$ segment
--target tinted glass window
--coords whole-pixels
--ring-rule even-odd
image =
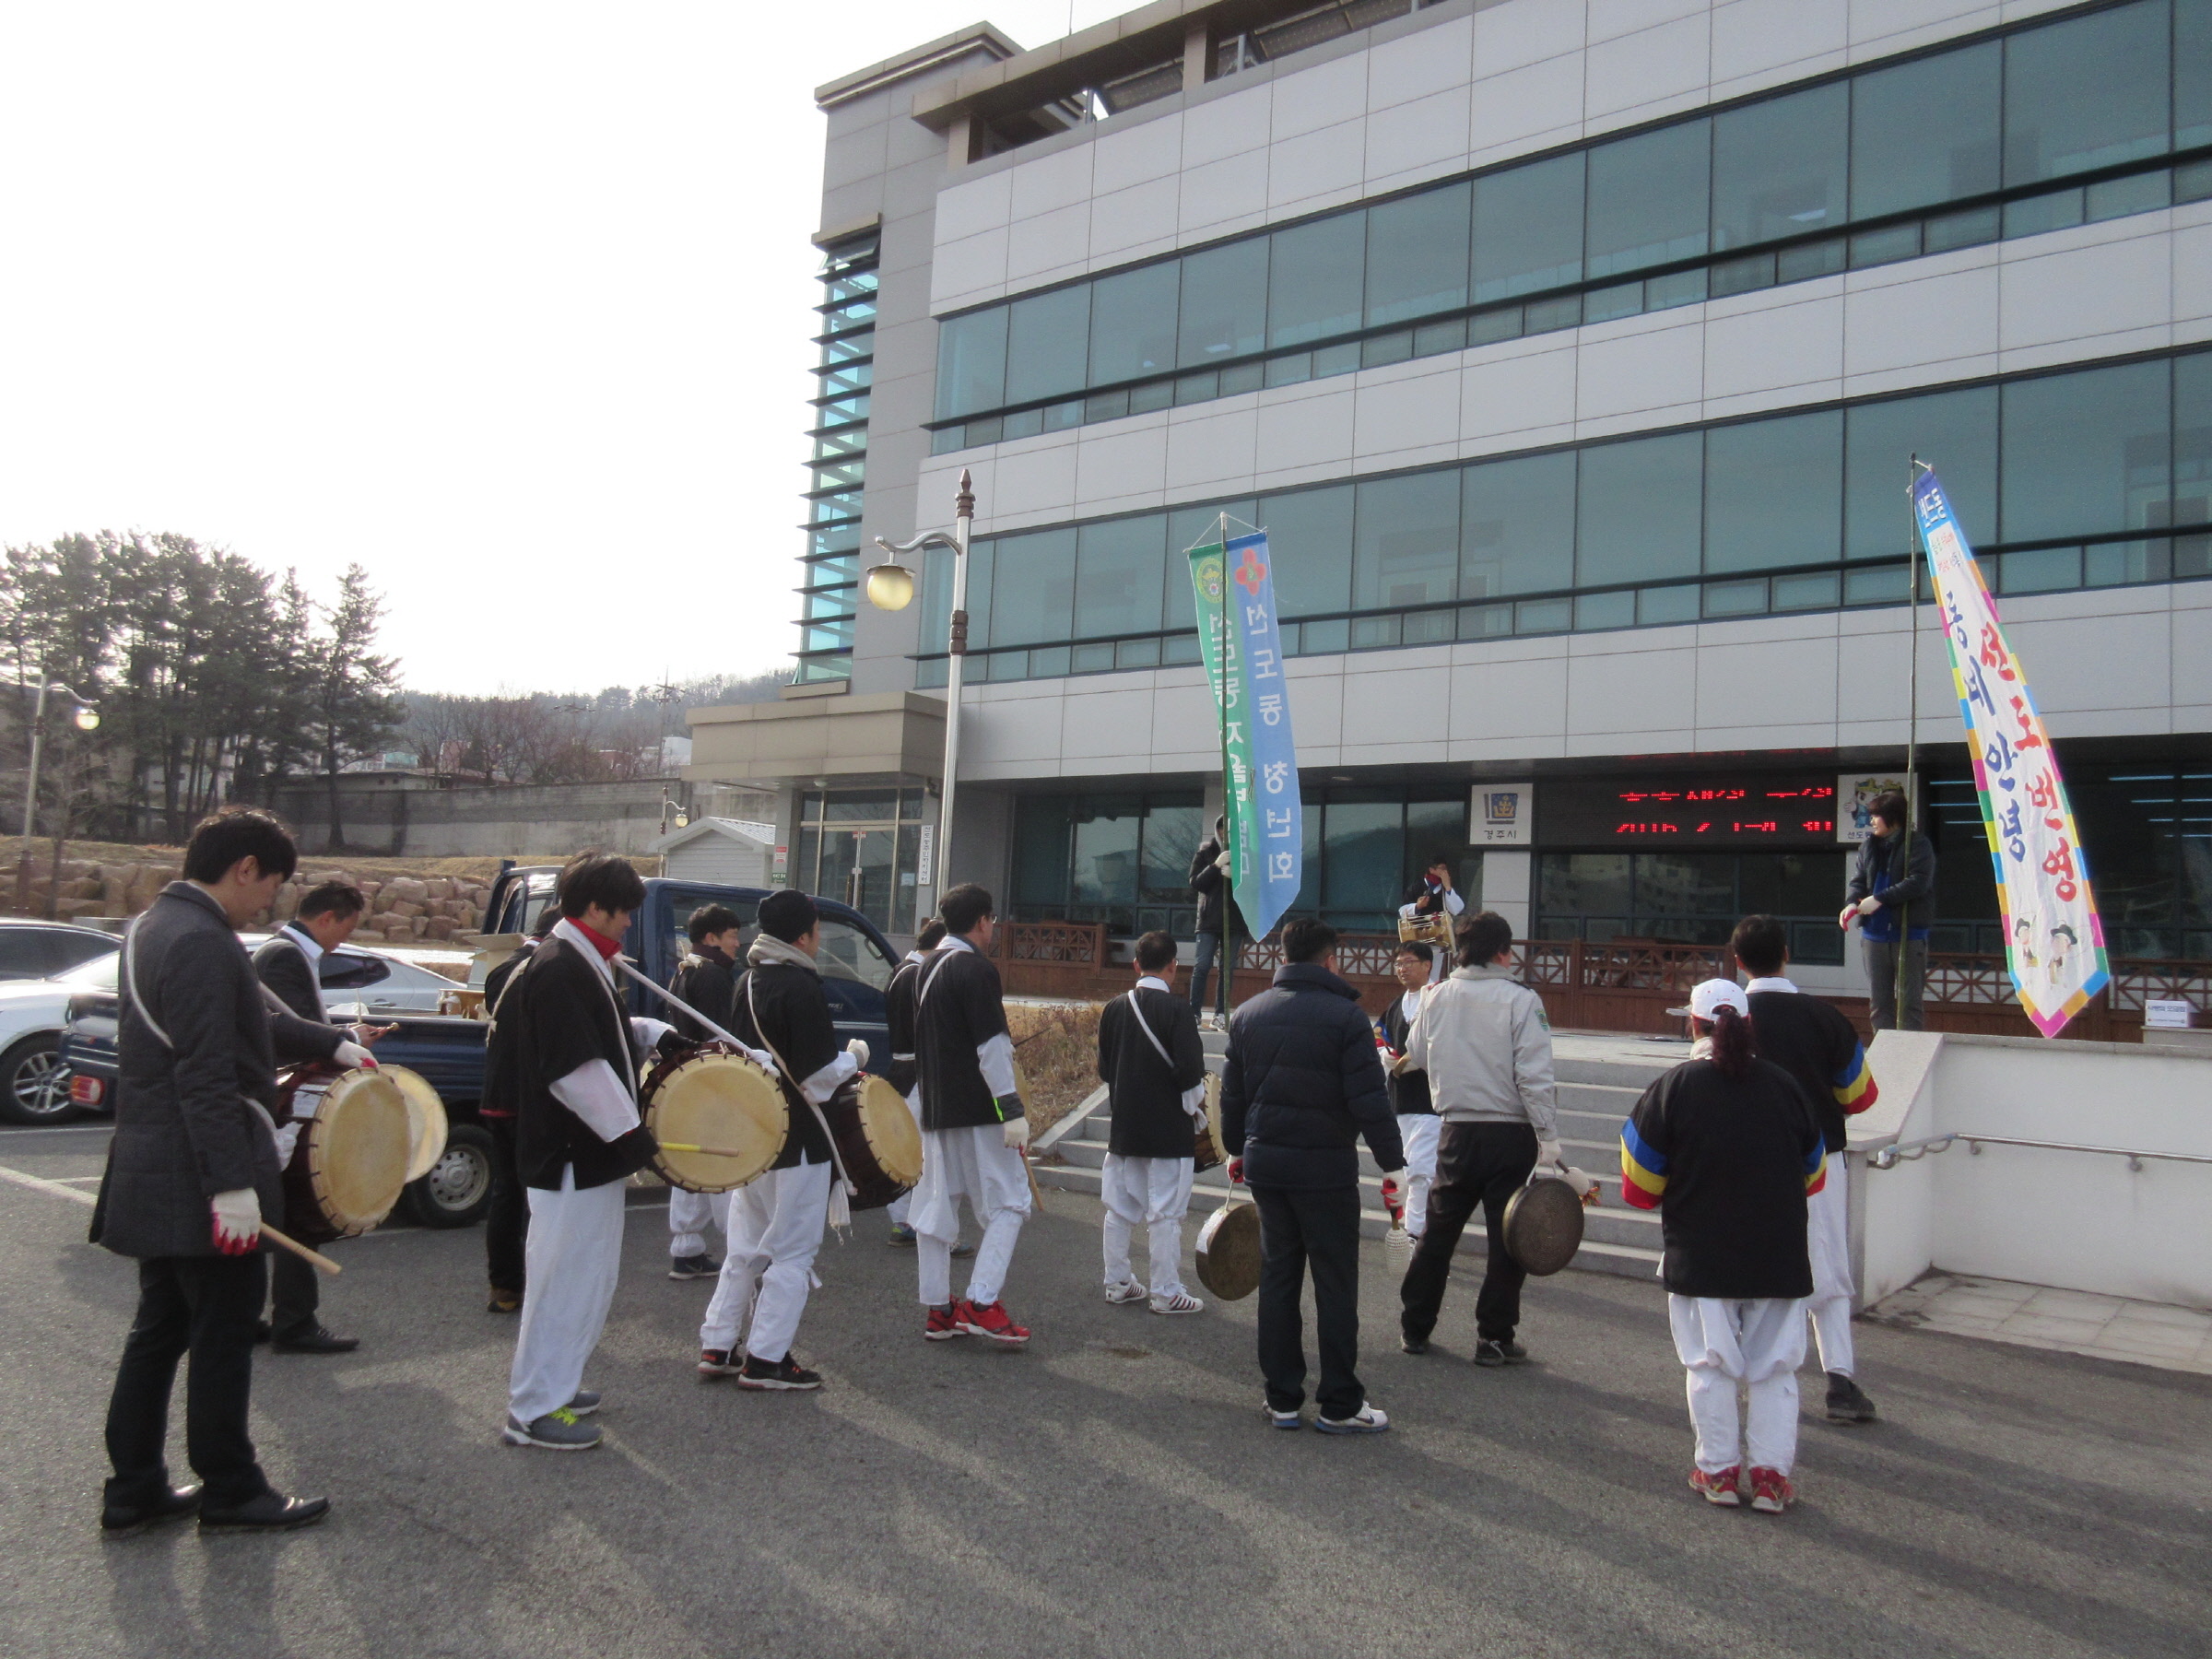
[[[1156,798],[1147,810],[1142,836],[1142,881],[1146,898],[1187,902],[1191,897],[1188,882],[1189,867],[1203,837],[1203,814],[1200,804],[1165,805]]]
[[[1065,641],[1071,634],[1077,533],[1070,528],[994,538],[988,642],[996,645]]]
[[[1273,347],[1288,346],[1353,331],[1360,326],[1366,215],[1350,213],[1314,221],[1275,234],[1268,266],[1268,344]]]
[[[2003,63],[2001,43],[1993,41],[1854,77],[1852,86],[1851,211],[1853,218],[1879,216],[1994,190],[2000,186],[2000,94]]]
[[[1150,631],[1160,627],[1166,519],[1158,513],[1085,526],[1081,531],[1078,548],[1074,633],[1076,637]]]
[[[1194,594],[1187,553],[1194,546],[1218,541],[1220,518],[1225,514],[1232,535],[1257,523],[1260,507],[1248,500],[1199,508],[1179,509],[1167,514],[1167,572],[1163,628],[1188,629],[1194,627]],[[1278,607],[1283,604],[1281,567],[1278,562],[1277,572]]]
[[[1013,887],[1017,905],[1048,907],[1065,904],[1070,846],[1070,824],[1065,797],[1018,797],[1016,811],[1016,834],[1013,853]]]
[[[1009,310],[1005,402],[1015,403],[1078,391],[1086,384],[1090,288],[1081,284],[1015,301]]]
[[[844,920],[825,915],[819,923],[821,942],[816,961],[824,980],[839,979],[857,982],[881,992],[888,984],[895,965],[866,934]]]
[[[1577,575],[1581,584],[1593,585],[1698,573],[1700,562],[1701,434],[1688,433],[1593,447],[1582,453],[1580,469],[1580,521]]]
[[[1741,571],[1775,566],[1831,561],[1839,557],[1841,516],[1842,415],[1834,411],[1718,428],[1706,433],[1706,570],[1710,572]]]
[[[1570,154],[1475,181],[1473,275],[1475,301],[1488,302],[1582,279],[1584,157]]]
[[[1356,490],[1356,530],[1353,606],[1361,609],[1419,605],[1454,598],[1458,574],[1460,481],[1454,470],[1443,470],[1359,484]]]
[[[1172,261],[1102,278],[1092,286],[1090,383],[1102,384],[1171,370],[1175,362],[1175,325],[1180,276],[1180,266]]]
[[[49,935],[49,960],[54,972],[59,973],[98,958],[113,954],[120,949],[120,940],[114,937],[65,930],[56,930]]]
[[[1461,596],[1468,599],[1572,586],[1574,567],[1576,456],[1570,452],[1472,466],[1463,473]]]
[[[1586,261],[1588,276],[1594,278],[1705,253],[1708,244],[1710,146],[1709,123],[1698,121],[1598,147],[1589,152]]]
[[[1845,216],[1849,88],[1841,82],[1718,115],[1713,122],[1712,233],[1715,251],[1839,226]]]
[[[42,935],[44,930],[34,927],[0,927],[0,978],[29,979],[44,977],[50,971]]]
[[[1265,314],[1267,288],[1268,242],[1264,237],[1189,255],[1181,263],[1179,366],[1203,366],[1227,358],[1261,350],[1265,337]]]
[[[2162,153],[2170,140],[2168,0],[2138,0],[2138,4],[2015,34],[2005,41],[2005,182],[2009,185],[2053,178]]]
[[[1291,617],[1344,610],[1349,606],[1354,488],[1347,485],[1268,498],[1264,507],[1272,557],[1278,613]]]
[[[946,418],[1004,403],[1007,315],[1005,307],[995,307],[940,322],[935,418]]]
[[[2212,353],[2199,353],[2179,359],[2174,364],[2174,500],[2171,518],[2174,524],[2197,524],[2212,522]],[[2208,573],[2201,569],[2189,571],[2193,575]],[[2206,869],[2207,881],[2212,881],[2212,868]],[[2207,833],[2212,833],[2212,820],[2207,820]],[[2200,548],[2206,538],[2195,538]]]
[[[1330,802],[1318,816],[1324,815],[1324,868],[1322,908],[1324,918],[1339,924],[1364,922],[1394,912],[1402,892],[1400,878],[1404,854],[1403,806],[1396,800]]]
[[[1996,388],[1985,387],[1861,406],[1848,411],[1845,486],[1846,557],[1855,559],[1897,558],[1914,549],[1906,494],[1910,462],[1914,454],[1936,471],[1970,542],[1992,543],[1996,537]]]
[[[1467,301],[1472,185],[1464,183],[1378,206],[1367,213],[1366,322],[1371,327],[1460,307]]]
[[[2177,149],[2196,147],[2212,142],[2212,0],[2177,0],[2174,22],[2174,146]]]
[[[319,984],[326,991],[359,989],[384,982],[392,976],[392,966],[382,959],[348,953],[331,953],[324,956],[317,965]]]
[[[1081,801],[1073,830],[1073,896],[1077,903],[1134,903],[1137,896],[1142,801],[1138,797],[1093,796]]]
[[[2008,542],[2142,527],[2167,494],[2171,463],[2169,366],[2156,361],[2010,383],[2003,389],[2002,535]]]

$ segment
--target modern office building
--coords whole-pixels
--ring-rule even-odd
[[[899,932],[947,876],[993,884],[1012,916],[1190,929],[1185,865],[1220,789],[1184,550],[1222,522],[1269,532],[1302,776],[1306,911],[1374,929],[1431,858],[1538,936],[1715,941],[1746,909],[1790,915],[1810,983],[1848,983],[1839,909],[1853,782],[1902,771],[1912,675],[1908,457],[1935,465],[1979,551],[2066,769],[2115,956],[2212,959],[2212,0],[2049,5],[2030,0],[1163,0],[1030,52],[981,26],[821,88],[827,126],[820,375],[799,682],[783,703],[702,717],[693,775],[781,788],[791,881],[861,897]],[[1943,859],[1938,948],[1996,949],[1995,898],[1940,631],[1924,616],[1917,675],[1927,817]],[[874,540],[948,527],[962,470],[977,495],[959,798],[949,872],[928,855],[942,742],[951,556],[927,554],[917,604],[886,613],[856,596]]]

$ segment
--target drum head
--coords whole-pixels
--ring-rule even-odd
[[[380,1065],[377,1071],[398,1086],[409,1113],[411,1131],[411,1153],[407,1171],[408,1182],[420,1180],[435,1167],[445,1150],[449,1127],[447,1112],[437,1091],[420,1074],[403,1066]]]
[[[354,1070],[333,1082],[303,1134],[312,1193],[333,1228],[343,1237],[366,1232],[382,1220],[395,1204],[409,1175],[410,1111],[398,1085],[376,1070]]]
[[[923,1145],[919,1126],[904,1098],[887,1079],[873,1074],[864,1074],[858,1101],[861,1130],[883,1173],[897,1183],[910,1188],[920,1181],[923,1164]]]
[[[771,1074],[743,1056],[706,1052],[655,1076],[644,1122],[657,1141],[710,1147],[735,1156],[662,1149],[654,1162],[670,1183],[699,1193],[721,1193],[745,1185],[768,1169],[782,1151],[788,1130],[788,1110],[780,1088]]]
[[[1197,1277],[1211,1293],[1224,1300],[1239,1300],[1256,1290],[1261,1272],[1261,1230],[1256,1204],[1233,1200],[1211,1216],[1200,1231],[1195,1253]]]
[[[1503,1225],[1507,1252],[1532,1276],[1549,1276],[1566,1267],[1579,1250],[1583,1232],[1583,1209],[1580,1197],[1567,1181],[1541,1175],[1524,1187],[1508,1202]]]

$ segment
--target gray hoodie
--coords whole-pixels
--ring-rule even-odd
[[[1539,996],[1515,980],[1510,969],[1490,965],[1458,969],[1426,991],[1406,1041],[1407,1066],[1427,1071],[1436,1111],[1444,1122],[1528,1123],[1542,1142],[1558,1139],[1553,1058],[1548,1023]]]

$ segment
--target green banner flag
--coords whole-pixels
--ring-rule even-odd
[[[1232,858],[1231,880],[1240,898],[1250,883],[1253,759],[1249,723],[1243,715],[1243,667],[1238,630],[1227,625],[1227,547],[1218,539],[1189,550],[1202,660],[1215,700],[1223,735],[1224,790],[1227,837],[1224,843]]]

